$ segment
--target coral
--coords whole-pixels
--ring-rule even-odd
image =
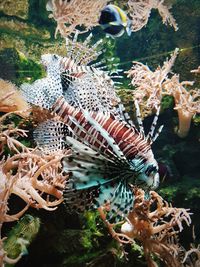
[[[191,70],[191,73],[200,74],[200,65],[197,69]]]
[[[178,128],[177,133],[179,137],[183,138],[187,136],[190,129],[191,120],[196,113],[200,113],[200,89],[192,90],[186,90],[187,85],[188,86],[192,86],[193,82],[186,81],[180,82],[179,79],[179,75],[173,75],[173,77],[167,81],[165,83],[163,87],[163,94],[165,94],[173,96],[175,102],[175,106],[174,109],[178,111],[179,124]]]
[[[131,69],[127,73],[128,77],[132,79],[131,82],[132,86],[136,88],[133,92],[133,96],[138,102],[140,104],[143,116],[151,114],[153,110],[158,108],[162,99],[163,84],[165,83],[168,78],[168,76],[171,71],[172,66],[173,66],[178,53],[178,49],[175,50],[170,59],[165,61],[162,67],[159,66],[154,72],[150,70],[148,66],[136,61],[133,61],[133,65]]]
[[[55,37],[59,31],[63,37],[65,37],[76,31],[76,26],[83,26],[87,32],[89,30],[94,26],[98,25],[98,21],[100,12],[107,3],[107,0],[74,0],[66,1],[58,0],[50,0],[47,4],[47,10],[53,12],[48,16],[51,18],[53,17],[57,23],[57,27],[55,33]]]
[[[164,24],[168,24],[173,27],[174,27],[175,31],[178,31],[178,27],[175,20],[169,11],[169,7],[163,4],[165,0],[129,0],[128,3],[128,7],[132,21],[132,31],[138,31],[146,25],[147,23],[152,9],[158,9],[158,11],[162,18]]]
[[[68,155],[68,151],[64,151],[61,153],[55,153],[50,155],[44,154],[39,150],[30,148],[26,146],[18,140],[21,138],[25,139],[27,136],[27,131],[17,128],[12,120],[8,124],[8,122],[12,117],[12,112],[3,115],[0,120],[1,125],[0,138],[0,144],[2,160],[0,162],[0,197],[1,201],[0,206],[0,227],[4,222],[8,222],[18,220],[30,206],[39,209],[40,207],[49,211],[55,210],[57,206],[62,202],[62,192],[66,182],[68,175],[64,174],[62,170],[61,160],[63,157]],[[15,214],[14,215],[11,209],[11,216],[10,214],[8,206],[11,195],[16,195],[22,199],[25,203],[25,207]],[[21,256],[21,253],[14,254],[13,250],[7,255],[2,246],[3,239],[0,240],[1,250],[1,266],[3,266],[3,262],[13,264],[19,260]],[[14,246],[12,236],[11,239],[6,239],[4,247],[6,251],[10,249],[10,246]],[[23,238],[15,242],[15,245],[19,244],[23,247],[27,245],[27,241]],[[23,235],[27,237],[28,231]],[[20,250],[18,246],[18,252]]]
[[[190,214],[187,209],[173,207],[164,200],[155,192],[151,190],[149,199],[148,201],[143,190],[135,188],[133,192],[135,196],[133,211],[130,212],[127,218],[125,218],[125,222],[120,222],[121,226],[121,232],[115,230],[118,224],[111,224],[106,219],[106,212],[110,208],[105,206],[99,210],[101,217],[106,224],[113,238],[117,240],[121,244],[125,244],[129,243],[134,244],[135,242],[142,246],[148,266],[159,266],[155,259],[160,260],[165,263],[165,265],[169,267],[182,266],[181,263],[182,260],[181,255],[182,250],[181,246],[178,242],[178,233],[183,230],[183,224],[185,223],[189,226],[191,223]]]
[[[132,78],[131,84],[136,88],[133,93],[134,97],[138,102],[141,106],[143,115],[144,116],[151,114],[152,110],[156,109],[161,103],[163,96],[168,95],[174,98],[175,105],[174,109],[178,111],[179,124],[177,132],[178,136],[182,138],[187,136],[189,131],[192,117],[197,113],[200,113],[200,90],[196,89],[187,91],[186,88],[188,86],[192,86],[194,82],[187,81],[179,82],[179,75],[175,74],[170,78],[169,75],[173,66],[178,53],[178,49],[176,49],[172,55],[170,60],[165,61],[162,68],[159,66],[153,73],[148,66],[143,64],[139,62],[133,62],[133,67],[128,72],[128,77]]]
[[[69,154],[68,150],[56,153],[50,155],[44,154],[39,149],[35,149],[28,147],[24,144],[27,136],[27,131],[16,127],[17,120],[13,115],[18,115],[21,117],[26,117],[30,114],[27,110],[29,107],[21,95],[13,84],[4,80],[0,80],[1,89],[0,102],[0,110],[6,113],[0,117],[0,154],[1,158],[0,165],[0,197],[1,201],[0,206],[0,232],[3,223],[18,220],[30,206],[38,209],[41,208],[51,211],[56,209],[59,204],[63,201],[62,195],[68,175],[63,173],[61,159]],[[12,232],[14,236],[10,235],[6,240],[0,238],[0,247],[1,251],[0,262],[2,267],[4,263],[12,264],[16,263],[23,254],[23,250],[30,242],[33,236],[37,231],[28,236],[29,232],[27,228],[24,234],[20,234],[20,238],[15,243],[12,239],[17,237],[16,231]],[[25,206],[21,210],[14,214],[12,210],[10,211],[8,207],[11,195],[17,195],[25,202]],[[23,223],[27,219],[23,219],[15,228],[19,230],[20,226],[27,227],[32,227],[32,218],[29,225]],[[21,119],[21,124],[25,124],[25,120]],[[37,219],[33,224],[39,225]],[[37,115],[44,113],[38,110]],[[16,247],[16,255],[13,246]],[[12,248],[10,251],[10,245]]]
[[[60,161],[65,154],[44,155],[39,151],[27,147],[14,138],[13,135],[19,135],[26,138],[26,132],[23,130],[15,128],[16,129],[8,129],[3,131],[0,136],[1,145],[3,148],[6,144],[10,150],[15,152],[14,155],[9,157],[5,160],[1,160],[1,170],[3,174],[7,177],[11,176],[11,180],[16,182],[12,183],[12,188],[10,189],[10,193],[17,195],[27,203],[27,205],[37,208],[42,208],[48,210],[54,210],[57,205],[62,202],[62,192],[65,183],[66,177],[63,173],[61,167],[61,163]],[[49,201],[49,199],[49,195],[55,196],[56,200]],[[15,169],[15,175],[13,173]]]
[[[190,249],[187,251],[185,251],[185,255],[183,261],[182,261],[184,265],[184,266],[188,267],[192,266],[190,267],[196,267],[200,266],[200,245],[196,246],[193,244],[192,244]]]
[[[17,88],[15,85],[10,82],[0,79],[0,111],[3,112],[16,112],[21,115],[21,116],[26,117],[30,114],[29,109],[30,108],[28,104],[23,97],[21,93]]]

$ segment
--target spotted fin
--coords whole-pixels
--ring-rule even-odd
[[[111,198],[108,198],[110,202],[110,211],[108,212],[107,219],[110,220],[115,219],[115,221],[123,217],[127,216],[130,211],[131,211],[133,207],[134,197],[133,193],[129,185],[128,184],[127,179],[122,179],[116,187],[113,192],[111,196]]]
[[[69,212],[83,212],[87,210],[92,209],[92,207],[95,197],[98,197],[99,191],[99,186],[95,186],[95,187],[88,188],[87,190],[82,190],[70,189],[66,188],[63,195],[64,197],[64,203],[66,207]]]
[[[96,209],[101,206],[107,203],[110,203],[110,210],[107,215],[107,219],[110,221],[117,221],[123,217],[127,216],[130,211],[131,211],[133,207],[134,197],[132,190],[124,179],[120,181],[120,177],[115,181],[108,181],[103,184],[100,183],[97,185],[86,189],[78,190],[75,188],[66,188],[64,194],[64,202],[68,210],[79,212],[84,212],[85,210],[89,210]]]
[[[39,148],[41,148],[45,153],[49,153],[56,152],[56,151],[66,149],[68,146],[66,142],[66,137],[71,134],[70,133],[67,125],[61,122],[53,120],[47,120],[39,125],[34,131],[33,134],[34,139],[36,142]]]
[[[72,155],[63,159],[63,167],[64,171],[70,173],[76,186],[76,190],[80,190],[106,183],[110,180],[114,181],[121,171],[126,170],[127,166],[124,166],[124,162],[118,162],[98,153],[98,152],[81,143],[73,138],[67,136],[67,143],[69,144],[71,143],[70,147],[72,148]]]

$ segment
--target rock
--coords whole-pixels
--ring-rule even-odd
[[[12,16],[16,16],[23,19],[27,19],[28,17],[28,13],[29,5],[28,0],[19,0],[15,1],[11,0],[2,0],[0,3],[0,11],[2,11],[7,15]]]

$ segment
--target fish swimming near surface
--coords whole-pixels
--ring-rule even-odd
[[[130,36],[131,34],[131,22],[127,15],[122,9],[115,5],[109,4],[101,11],[100,20],[99,18],[99,23],[103,29],[105,31],[104,32],[113,37],[119,37],[123,35],[126,29],[127,34]]]

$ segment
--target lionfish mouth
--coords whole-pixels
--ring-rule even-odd
[[[43,66],[45,71],[47,71],[48,62],[46,61],[41,59],[40,62]]]

